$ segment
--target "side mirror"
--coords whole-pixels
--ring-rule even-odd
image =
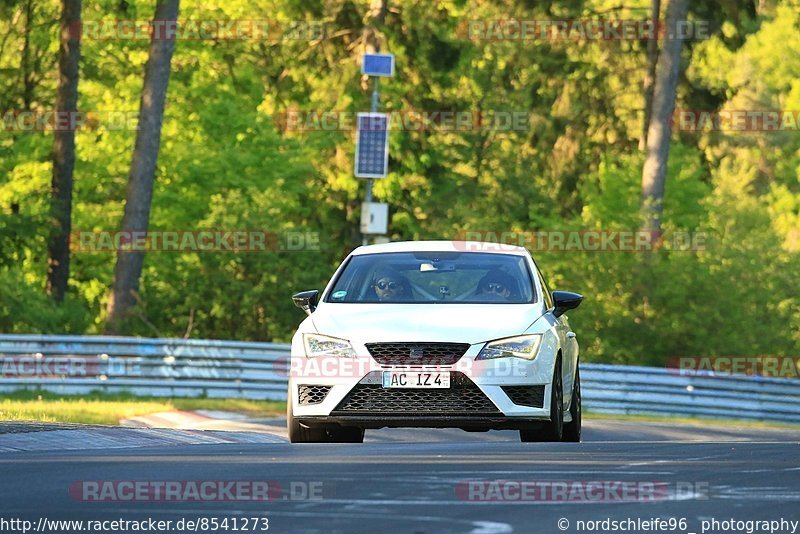
[[[292,300],[296,306],[304,311],[309,315],[316,309],[319,294],[319,290],[312,290],[300,292],[292,296]]]
[[[553,291],[552,295],[555,304],[554,313],[555,317],[559,317],[569,310],[577,308],[581,303],[583,299],[582,295],[576,293],[564,291]]]

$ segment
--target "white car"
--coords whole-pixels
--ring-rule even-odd
[[[581,407],[578,344],[564,312],[579,306],[583,297],[575,293],[550,290],[532,257],[524,248],[492,243],[439,241],[385,243],[357,248],[342,262],[323,292],[307,291],[293,295],[294,303],[308,314],[293,337],[288,391],[287,422],[291,442],[363,442],[364,428],[401,427],[455,427],[470,431],[517,429],[522,441],[581,441]]]

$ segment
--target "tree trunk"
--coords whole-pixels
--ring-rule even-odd
[[[654,86],[656,69],[658,58],[658,31],[660,20],[660,0],[651,0],[651,19],[654,25],[655,34],[647,43],[647,71],[644,83],[644,94],[645,100],[643,125],[642,134],[639,141],[639,150],[645,151],[646,146],[647,134],[651,117]]]
[[[54,132],[52,181],[51,182],[51,218],[55,227],[48,239],[48,258],[47,291],[56,302],[62,302],[68,287],[70,268],[69,236],[71,229],[71,215],[75,153],[75,131],[69,127],[64,130]],[[59,76],[56,103],[56,112],[74,114],[77,110],[80,52],[80,34],[70,31],[81,19],[81,0],[62,0],[60,28]]]
[[[378,36],[379,29],[384,23],[388,7],[388,0],[371,0],[369,9],[367,15],[367,24],[364,29],[364,53],[378,53],[380,50],[380,42]]]
[[[33,27],[33,0],[27,0],[25,7],[25,16],[26,20],[24,30],[23,46],[21,56],[21,68],[22,90],[23,110],[30,111],[32,107],[34,82],[32,81],[33,75],[33,70],[30,63],[31,49],[31,45],[30,38]],[[62,18],[66,6],[62,4]],[[62,34],[62,47],[64,37]]]
[[[150,45],[148,61],[145,68],[144,84],[141,94],[137,133],[129,178],[124,216],[121,230],[125,232],[148,231],[150,211],[160,141],[164,107],[170,72],[170,65],[175,46],[175,35],[168,28],[169,22],[177,19],[180,0],[158,0],[154,17],[155,30]],[[114,275],[114,284],[107,310],[106,333],[117,333],[130,310],[137,302],[140,278],[144,259],[144,251],[118,251]]]
[[[674,110],[682,41],[677,35],[673,38],[669,38],[669,34],[676,31],[679,21],[685,20],[688,8],[688,0],[670,0],[666,15],[666,29],[663,48],[659,56],[657,68],[653,99],[652,115],[648,129],[646,148],[646,159],[643,167],[641,208],[643,217],[643,229],[659,234],[661,229],[661,214],[663,210],[663,202],[671,132],[671,123]]]

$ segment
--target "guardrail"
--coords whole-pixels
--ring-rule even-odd
[[[716,375],[706,372],[688,373],[673,369],[595,364],[581,364],[584,407],[595,412],[615,414],[651,414],[673,416],[800,423],[800,379],[780,378],[740,375]]]
[[[110,393],[129,392],[138,396],[200,397],[265,399],[282,400],[286,395],[289,346],[284,344],[199,340],[104,337],[26,335],[2,335],[0,343],[0,392],[21,389],[42,389],[56,393],[85,394],[95,390]]]
[[[0,393],[23,389],[41,389],[57,393],[84,394],[94,391],[111,393],[128,392],[138,396],[209,397],[285,400],[289,344],[223,341],[79,336],[3,335],[0,339]],[[584,407],[595,412],[615,414],[654,414],[667,416],[704,417],[800,423],[800,380],[733,375],[685,374],[670,369],[596,364],[581,364]]]

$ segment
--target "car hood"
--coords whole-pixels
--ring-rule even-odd
[[[364,343],[384,341],[420,341],[457,342],[473,344],[523,333],[541,314],[540,306],[532,304],[386,304],[324,303],[310,316],[318,333]]]

